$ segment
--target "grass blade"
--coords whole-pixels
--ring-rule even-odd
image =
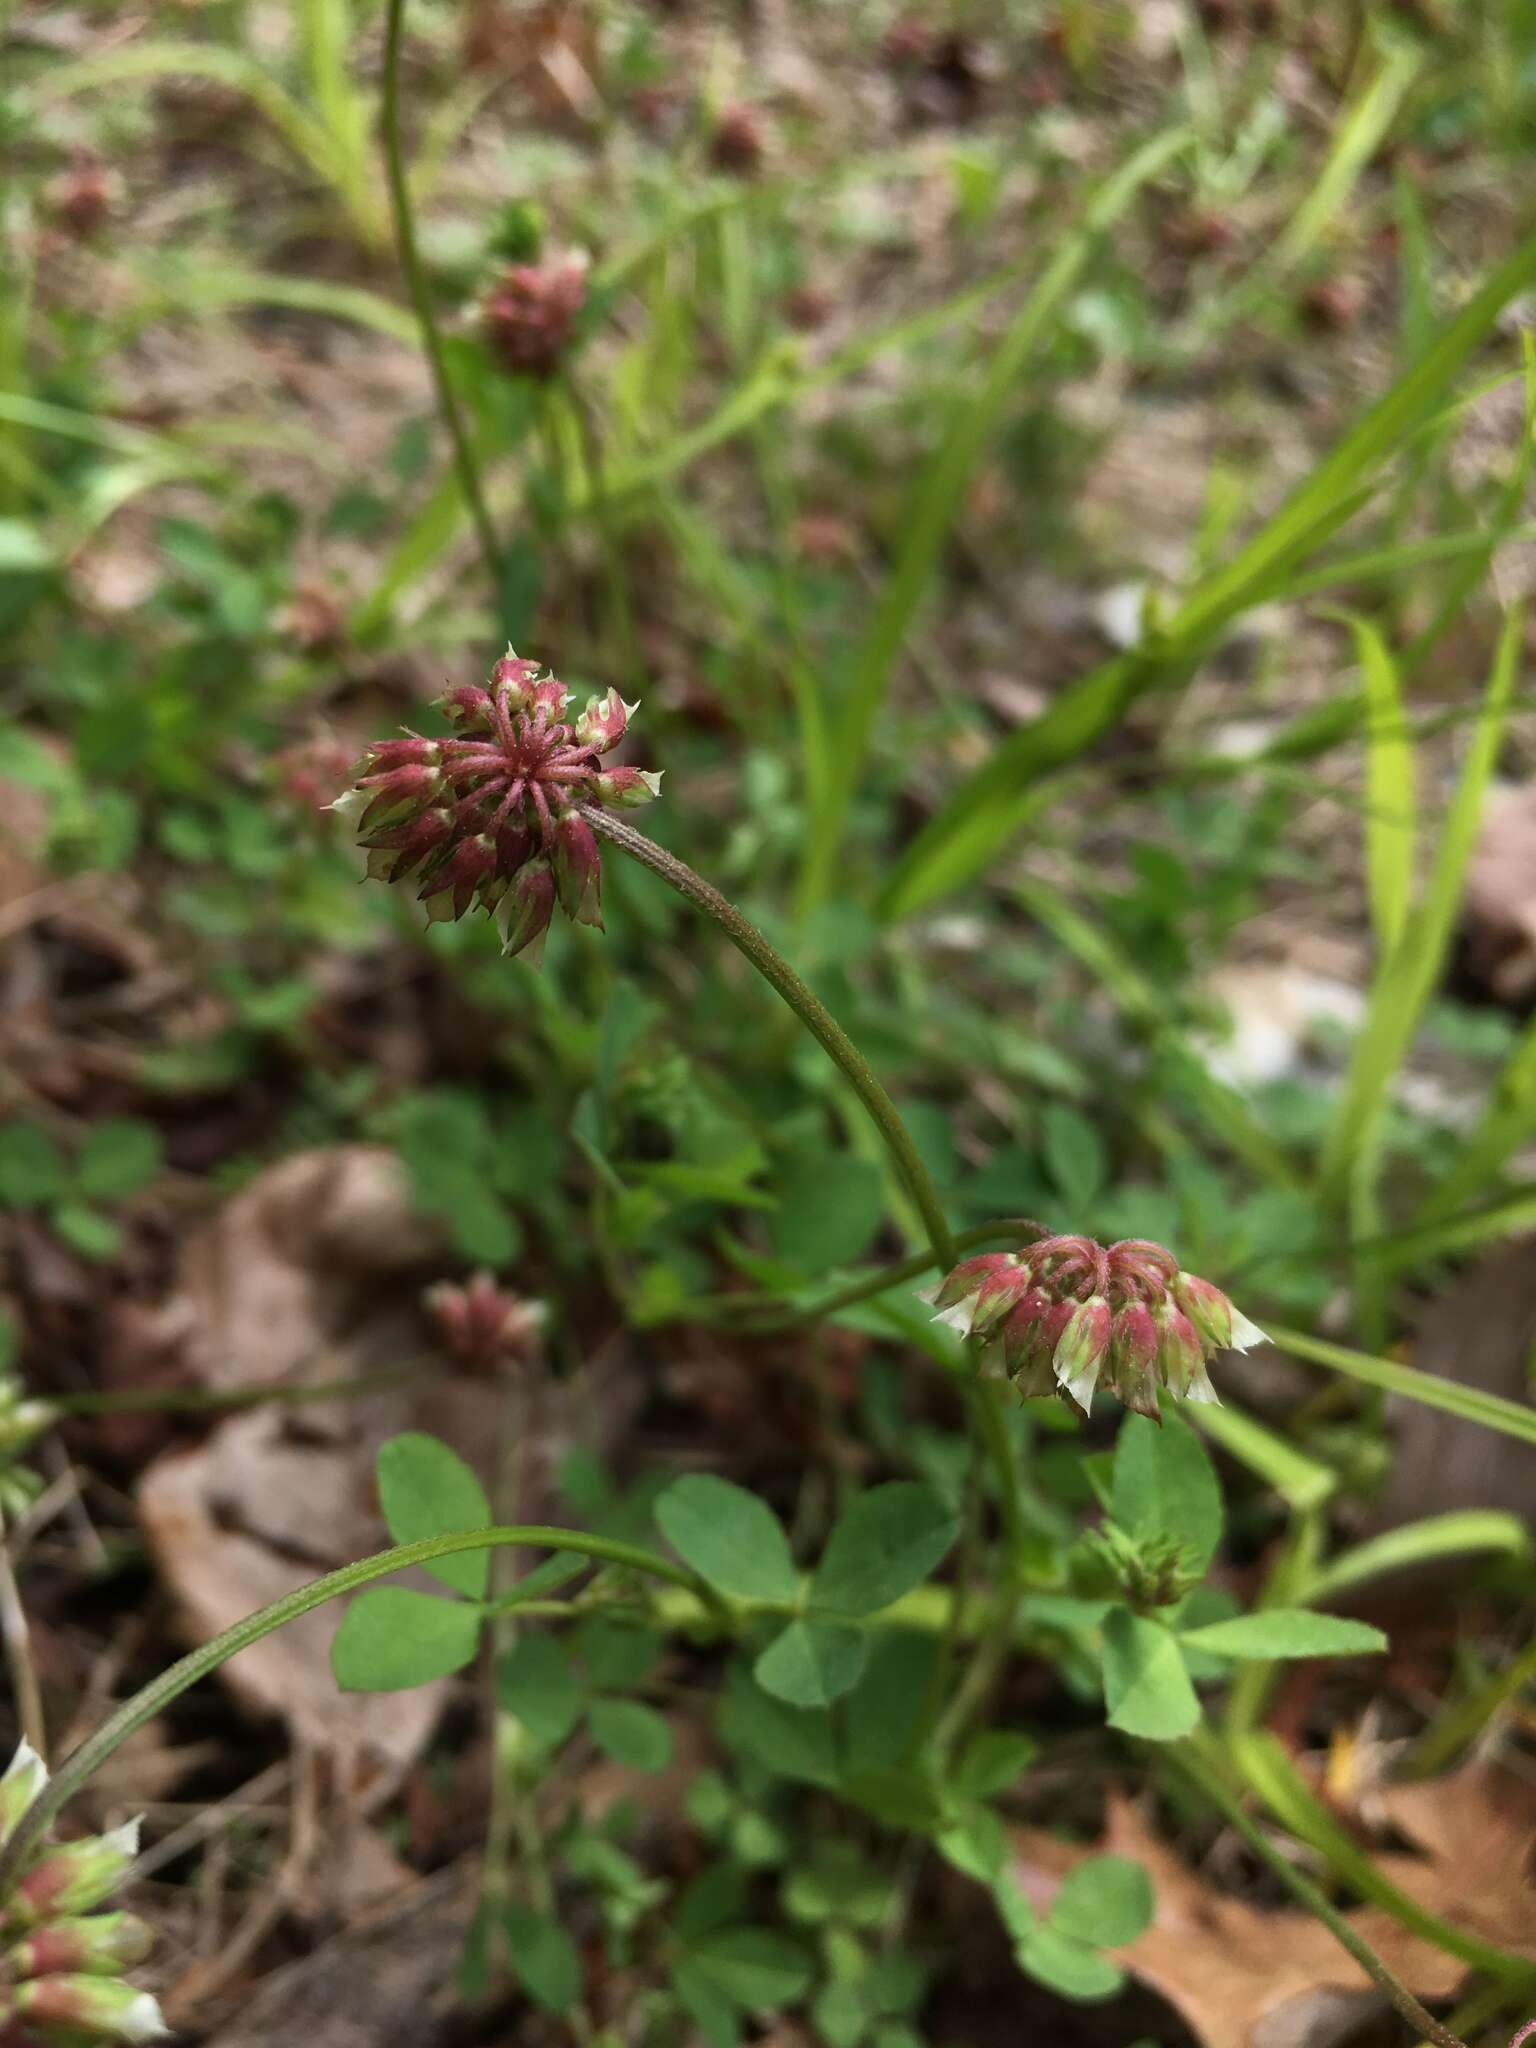
[[[1377,1576],[1440,1559],[1487,1552],[1522,1558],[1532,1548],[1529,1531],[1518,1516],[1500,1511],[1475,1509],[1442,1513],[1387,1532],[1344,1551],[1315,1573],[1298,1593],[1298,1600],[1310,1605]]]
[[[1410,368],[1356,424],[1310,477],[1227,565],[1199,584],[1154,646],[1119,656],[1069,688],[1042,716],[1013,734],[955,790],[898,861],[877,906],[886,918],[902,917],[974,879],[1029,814],[1030,784],[1076,759],[1145,691],[1184,678],[1229,622],[1276,585],[1369,500],[1382,462],[1432,415],[1448,386],[1510,300],[1536,281],[1536,239],[1533,235],[1495,271]]]
[[[1340,613],[1352,632],[1361,672],[1366,713],[1366,869],[1371,917],[1380,954],[1388,957],[1402,940],[1410,912],[1417,827],[1415,766],[1412,739],[1405,719],[1401,675],[1379,628],[1363,617]]]
[[[842,716],[835,775],[821,814],[812,821],[798,899],[802,915],[824,900],[831,886],[848,811],[894,666],[930,582],[969,481],[1026,366],[1087,265],[1098,242],[1147,181],[1188,144],[1187,131],[1179,130],[1158,137],[1138,151],[1097,193],[1077,230],[1063,243],[997,347],[977,388],[957,405],[944,438],[914,490],[911,513],[885,591],[858,654]]]
[[[1520,1440],[1536,1444],[1536,1409],[1396,1362],[1343,1347],[1307,1334],[1268,1325],[1266,1333],[1280,1349],[1366,1384],[1444,1411]]]
[[[1440,829],[1437,854],[1422,900],[1399,947],[1381,966],[1337,1110],[1323,1146],[1318,1166],[1323,1195],[1336,1198],[1377,1126],[1392,1083],[1443,968],[1466,869],[1500,747],[1514,689],[1523,628],[1523,610],[1516,605],[1505,617],[1484,701],[1458,785]]]

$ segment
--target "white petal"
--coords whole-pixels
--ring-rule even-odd
[[[165,2022],[157,2001],[149,1992],[142,1992],[115,2022],[120,2037],[134,2043],[144,2042],[168,2037],[171,2031]]]
[[[28,1783],[28,1798],[35,1798],[47,1784],[49,1773],[41,1757],[26,1739],[22,1738],[0,1781],[7,1784],[14,1779],[26,1779]]]
[[[142,1817],[136,1817],[105,1833],[100,1838],[103,1844],[130,1860],[138,1855]]]
[[[1227,1348],[1240,1351],[1245,1351],[1269,1341],[1267,1334],[1234,1307],[1232,1314],[1232,1334]]]
[[[969,1336],[972,1332],[976,1301],[972,1295],[956,1305],[936,1311],[931,1321],[956,1329],[962,1336]]]

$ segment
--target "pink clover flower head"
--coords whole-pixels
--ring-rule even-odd
[[[1095,1390],[1109,1391],[1127,1407],[1158,1421],[1160,1388],[1179,1400],[1214,1404],[1218,1399],[1206,1368],[1218,1351],[1250,1349],[1265,1335],[1213,1284],[1183,1271],[1169,1250],[1147,1240],[1125,1240],[1106,1246],[1084,1236],[1056,1235],[1034,1225],[1035,1234],[1016,1251],[983,1253],[963,1260],[931,1293],[936,1319],[983,1343],[987,1370],[1000,1370],[1022,1398],[1057,1396],[1087,1414]]]
[[[510,264],[495,280],[481,302],[481,323],[487,343],[502,368],[511,374],[546,379],[552,376],[570,350],[588,295],[588,263],[585,255],[571,254],[550,261]]]
[[[0,1903],[0,2042],[69,2045],[83,2040],[136,2043],[158,2040],[168,2033],[155,1997],[125,1981],[122,1972],[145,1959],[153,1940],[148,1926],[126,1911],[97,1911],[116,1889],[138,1851],[137,1821],[107,1832],[62,1843],[42,1840],[26,1856],[13,1888]],[[23,1740],[0,1780],[0,1845],[7,1841],[48,1780],[47,1770],[35,1751]]]
[[[603,758],[625,737],[634,709],[611,688],[574,713],[566,684],[511,651],[493,667],[487,686],[455,685],[438,702],[456,729],[447,737],[430,739],[411,734],[371,745],[350,789],[329,807],[355,824],[370,878],[414,884],[430,920],[455,921],[476,907],[498,916],[506,954],[526,952],[535,963],[557,906],[573,921],[601,928],[601,868],[597,838],[580,807],[631,808],[657,796],[661,775],[633,767],[607,765]]]

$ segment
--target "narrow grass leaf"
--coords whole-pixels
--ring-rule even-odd
[[[1516,1558],[1529,1555],[1532,1540],[1526,1525],[1518,1516],[1497,1510],[1469,1509],[1428,1517],[1353,1546],[1306,1579],[1302,1592],[1309,1602],[1330,1598],[1344,1589],[1390,1573],[1449,1557],[1467,1557],[1480,1553]]]
[[[1380,966],[1339,1103],[1319,1156],[1319,1176],[1323,1195],[1337,1197],[1370,1140],[1427,1003],[1439,979],[1448,952],[1467,864],[1474,846],[1487,791],[1498,757],[1515,685],[1524,618],[1523,608],[1515,605],[1506,615],[1480,712],[1454,794],[1439,828],[1436,855],[1422,897],[1396,950]]]
[[[1154,645],[1118,656],[1063,692],[1045,713],[1010,736],[949,797],[896,863],[878,902],[887,920],[905,916],[974,879],[1041,803],[1033,784],[1077,759],[1144,693],[1185,679],[1230,621],[1252,604],[1284,592],[1286,578],[1370,499],[1384,460],[1432,417],[1449,384],[1489,333],[1507,303],[1536,281],[1536,239],[1533,235],[1499,266],[1417,359],[1226,566],[1197,585]]]
[[[1278,1348],[1367,1384],[1452,1414],[1523,1441],[1536,1443],[1536,1409],[1396,1362],[1355,1351],[1305,1333],[1269,1326],[1266,1332]]]

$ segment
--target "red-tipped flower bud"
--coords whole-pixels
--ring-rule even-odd
[[[625,766],[604,769],[594,777],[593,794],[597,802],[607,808],[632,808],[642,806],[654,800],[660,793],[661,773]]]
[[[556,820],[554,870],[560,905],[573,921],[601,928],[601,868],[598,844],[587,821],[575,811],[566,811]]]
[[[489,834],[478,834],[471,838],[459,840],[440,864],[434,867],[418,892],[418,899],[425,903],[429,921],[451,921],[464,916],[481,888],[496,876],[498,869],[497,843]]]
[[[14,1924],[25,1928],[86,1912],[106,1898],[115,1889],[137,1853],[139,1822],[133,1821],[106,1833],[52,1846],[20,1879],[7,1907]]]
[[[1099,1294],[1074,1304],[1055,1349],[1052,1361],[1057,1380],[1068,1395],[1086,1414],[1109,1347],[1113,1316],[1108,1300]]]
[[[444,1282],[428,1289],[425,1300],[450,1350],[467,1365],[484,1371],[527,1353],[535,1341],[542,1319],[542,1310],[500,1286],[491,1272],[481,1269],[464,1287]]]
[[[12,1994],[14,2012],[29,2030],[55,2027],[74,2030],[91,2038],[138,2044],[169,2035],[155,1998],[115,1978],[84,1975],[52,1975],[17,1984]]]
[[[544,938],[556,905],[557,891],[551,868],[544,860],[527,865],[520,871],[500,908],[503,939],[503,955],[508,957],[528,951],[531,964],[537,965],[542,953]]]
[[[153,1944],[152,1931],[139,1917],[121,1911],[53,1922],[22,1938],[4,1960],[18,1976],[37,1977],[53,1974],[115,1974],[146,1959]]]
[[[610,751],[624,738],[629,716],[639,707],[626,704],[616,689],[610,688],[604,696],[591,698],[576,722],[575,732],[578,743],[592,747],[598,754]]]

